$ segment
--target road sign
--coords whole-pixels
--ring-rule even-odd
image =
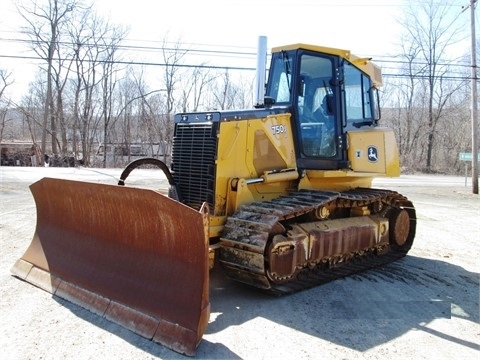
[[[466,161],[471,162],[473,158],[473,157],[472,153],[459,153],[459,160],[462,161]],[[480,153],[478,153],[477,161],[480,161]]]

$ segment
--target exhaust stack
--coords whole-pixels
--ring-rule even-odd
[[[265,88],[266,69],[267,53],[267,36],[259,36],[258,42],[257,59],[256,73],[255,100],[255,108],[259,108],[264,106]]]

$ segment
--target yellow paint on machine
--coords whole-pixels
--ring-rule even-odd
[[[354,131],[348,133],[348,142],[349,146],[348,153],[348,157],[351,163],[351,169],[355,172],[373,173],[388,176],[399,176],[400,170],[398,151],[393,131],[385,128],[375,128],[371,129]]]

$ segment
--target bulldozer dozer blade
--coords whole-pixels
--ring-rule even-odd
[[[199,212],[152,190],[57,179],[45,178],[30,186],[37,208],[37,220],[36,231],[29,247],[12,268],[12,274],[59,297],[66,299],[125,327],[140,335],[186,355],[194,355],[208,322],[210,313],[208,259],[208,208],[205,204]]]

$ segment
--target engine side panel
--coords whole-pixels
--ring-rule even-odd
[[[396,176],[400,176],[400,168],[398,151],[393,130],[384,128],[374,128],[370,129],[352,131],[348,132],[348,156],[351,168],[355,172],[375,173],[379,175]]]

